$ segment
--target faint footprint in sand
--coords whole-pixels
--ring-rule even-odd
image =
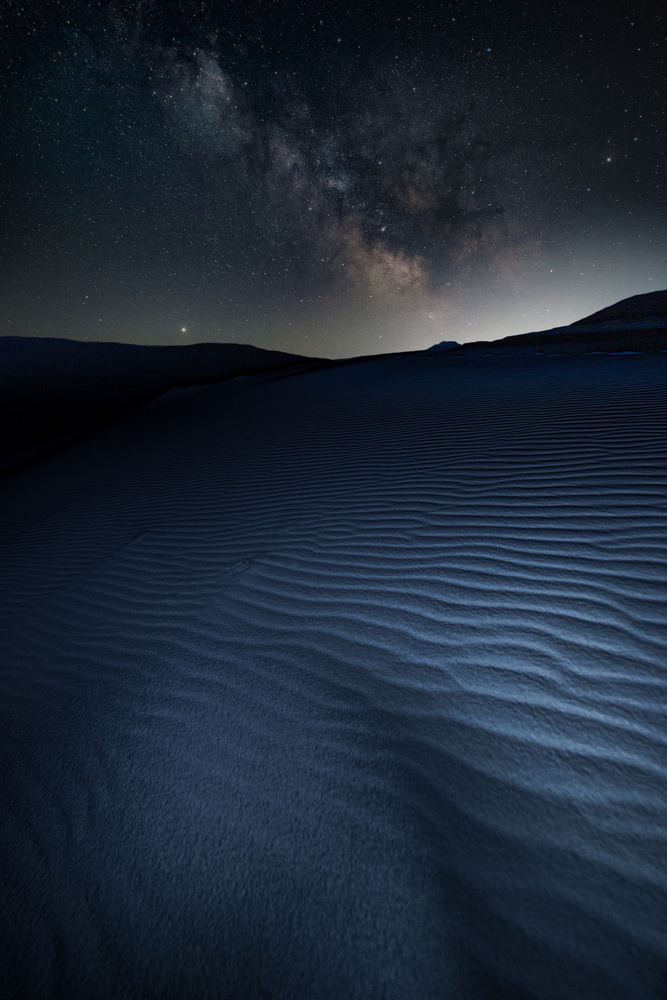
[[[255,561],[254,556],[246,559],[242,559],[230,564],[221,570],[220,576],[223,578],[233,578],[241,575],[253,565]]]

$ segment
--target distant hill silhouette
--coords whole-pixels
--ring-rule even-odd
[[[661,290],[655,292],[633,296],[618,302],[578,321],[574,325],[591,325],[605,323],[630,322],[637,322],[649,320],[667,320],[667,290]]]
[[[492,341],[468,343],[451,352],[453,356],[459,354],[476,355],[480,354],[498,355],[519,351],[550,354],[567,353],[613,353],[658,352],[667,351],[667,289],[643,295],[633,296],[567,326],[512,336]]]

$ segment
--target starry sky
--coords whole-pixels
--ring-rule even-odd
[[[667,190],[665,176],[667,85],[667,18],[643,3],[501,2],[381,3],[155,0],[82,3],[75,0],[0,0],[0,333],[151,344],[234,342],[310,355],[338,357],[425,348],[440,341],[489,339],[567,324],[623,297],[667,287]]]

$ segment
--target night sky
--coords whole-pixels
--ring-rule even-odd
[[[632,3],[445,2],[437,4],[196,2],[192,0],[84,3],[65,0],[0,0],[0,205],[0,333],[156,344],[232,341],[327,358],[423,348],[439,341],[488,339],[566,324],[623,297],[667,287],[667,194],[665,164],[667,18]]]

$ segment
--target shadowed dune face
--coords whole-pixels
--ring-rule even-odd
[[[0,502],[3,566],[0,704],[4,893],[0,946],[8,996],[297,998],[658,1000],[667,994],[667,740],[665,735],[667,680],[667,356],[577,356],[474,359],[432,355],[377,360],[278,379],[258,375],[155,402],[6,477]]]
[[[159,347],[117,343],[82,342],[51,338],[0,337],[0,425],[3,431],[0,441],[0,475],[63,444],[98,424],[144,404],[161,394],[176,388],[221,381],[240,376],[311,365],[313,360],[276,351],[268,351],[247,345],[227,344],[199,344],[184,346]]]

